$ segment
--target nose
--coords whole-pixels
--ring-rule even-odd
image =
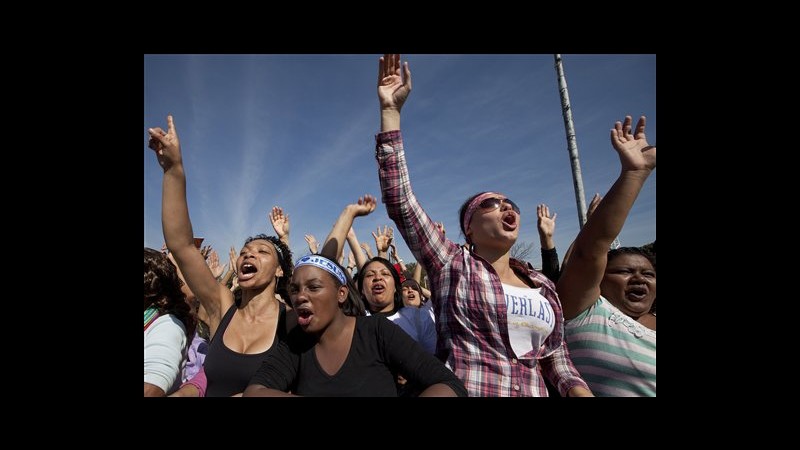
[[[500,211],[503,212],[513,209],[511,205],[507,201],[503,200],[500,205]]]
[[[301,305],[309,301],[307,297],[306,292],[303,288],[294,293],[289,296],[293,307]]]
[[[631,277],[631,282],[637,284],[646,284],[647,280],[642,273],[638,271],[634,271]]]

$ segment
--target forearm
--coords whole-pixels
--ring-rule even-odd
[[[424,287],[420,286],[422,293],[423,296],[425,296],[425,298],[431,299],[432,297],[432,292],[428,289]]]
[[[414,270],[412,279],[413,278],[418,284],[422,285],[422,268],[421,264],[417,263]]]
[[[541,248],[542,264],[542,273],[554,282],[558,281],[560,273],[559,270],[559,264],[557,251],[554,247],[550,249]]]
[[[181,388],[176,391],[168,397],[201,397],[200,393],[196,385],[190,384],[183,384]]]
[[[144,397],[164,397],[165,395],[164,390],[157,386],[146,382],[144,382]]]
[[[540,232],[539,235],[541,248],[544,250],[549,250],[555,248],[554,240],[552,235],[544,234]]]
[[[332,260],[337,261],[342,253],[346,236],[354,221],[355,214],[351,205],[347,205],[343,210],[326,239],[320,254]]]
[[[225,287],[230,282],[233,276],[234,272],[233,268],[229,267],[227,271],[220,280],[220,284],[224,285]]]
[[[442,266],[459,251],[458,246],[445,238],[418,202],[412,191],[403,149],[401,132],[397,131],[376,135],[377,146],[376,155],[379,165],[379,176],[382,193],[382,200],[386,207],[388,215],[392,219],[418,263],[422,263],[432,279]]]
[[[355,258],[356,264],[357,269],[360,271],[362,267],[366,264],[366,259],[364,255],[363,249],[361,248],[356,236],[354,233],[348,233],[347,237],[347,241],[350,248]]]
[[[549,356],[539,360],[542,370],[543,375],[557,388],[561,396],[567,397],[571,389],[578,387],[590,391],[588,386],[575,368],[570,358],[566,343],[562,341],[561,346]]]
[[[268,388],[262,385],[252,384],[247,387],[243,393],[243,397],[297,397],[294,395],[289,393],[274,389]]]
[[[205,394],[207,386],[207,380],[204,368],[201,368],[199,372],[189,380],[182,384],[178,390],[170,396],[173,397],[205,397]]]
[[[393,109],[381,109],[381,132],[400,130],[400,111]]]
[[[620,232],[639,193],[651,171],[644,170],[637,170],[623,171],[579,233],[575,243],[575,252],[581,252],[582,256],[597,257],[604,257],[613,241]]]
[[[164,173],[162,191],[162,228],[166,244],[170,251],[176,254],[187,248],[195,248],[194,243],[192,227],[189,216],[186,195],[186,179],[183,164],[177,163]]]
[[[456,397],[460,396],[448,385],[443,383],[438,383],[440,384],[435,384],[429,387],[420,393],[419,397]]]

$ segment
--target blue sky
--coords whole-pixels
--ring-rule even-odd
[[[145,55],[144,60],[144,126],[142,131],[144,172],[144,246],[158,249],[162,246],[161,211],[162,171],[147,144],[147,127],[166,126],[166,114],[173,114],[181,144],[187,179],[187,196],[194,233],[218,250],[224,263],[231,244],[239,250],[246,237],[263,232],[275,234],[266,216],[274,205],[283,207],[291,218],[291,248],[296,258],[309,252],[303,234],[313,234],[322,242],[344,206],[366,193],[381,197],[374,151],[374,134],[380,129],[376,87],[379,55],[303,55]],[[410,63],[414,87],[402,113],[402,127],[413,190],[433,220],[444,221],[448,237],[463,243],[458,224],[458,208],[470,196],[485,189],[503,192],[522,208],[522,222],[519,240],[536,244],[530,260],[537,267],[541,267],[535,205],[545,203],[557,213],[555,241],[561,258],[578,231],[578,219],[553,55],[410,55],[401,56]],[[563,57],[576,132],[587,205],[595,191],[605,195],[619,173],[619,160],[609,141],[609,129],[626,115],[647,117],[647,141],[656,145],[656,55],[567,55]],[[619,237],[623,246],[639,246],[656,239],[656,171],[649,177]],[[357,219],[354,228],[360,241],[375,244],[370,232],[383,225],[393,225],[382,203],[371,215]],[[399,254],[407,263],[415,260],[396,232]]]

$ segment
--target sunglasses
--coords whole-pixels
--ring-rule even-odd
[[[506,203],[510,205],[513,211],[517,213],[517,214],[521,214],[520,209],[513,201],[507,198],[503,199],[494,197],[492,198],[488,198],[482,201],[478,206],[484,209],[491,209],[500,208],[502,203]]]

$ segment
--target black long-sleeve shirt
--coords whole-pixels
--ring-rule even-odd
[[[560,276],[560,272],[558,256],[555,246],[553,249],[547,249],[541,248],[542,262],[542,273],[555,283],[557,282]]]

